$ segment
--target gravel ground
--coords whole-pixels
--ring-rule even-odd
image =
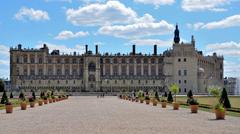
[[[149,105],[117,99],[117,97],[106,97],[103,99],[98,99],[95,97],[71,97],[67,100],[34,108],[29,108],[25,111],[20,110],[20,108],[15,108],[12,114],[6,114],[4,110],[0,110],[0,134],[20,134],[18,133],[28,134],[104,134],[176,134],[239,134],[240,130],[240,118],[234,117],[226,116],[226,120],[215,120],[215,114],[201,111],[197,114],[191,114],[189,109],[172,110],[172,106],[169,106],[165,109],[161,108],[160,105],[156,106]]]

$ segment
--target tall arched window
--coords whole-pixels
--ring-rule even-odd
[[[93,63],[89,63],[88,68],[89,71],[95,71],[96,69],[96,65]]]

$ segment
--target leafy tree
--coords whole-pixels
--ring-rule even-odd
[[[193,96],[192,90],[189,90],[187,94],[188,99],[189,98],[192,98]]]
[[[178,85],[174,83],[174,85],[173,83],[170,87],[170,91],[174,93],[175,101],[176,103],[176,96],[179,92],[179,86]]]
[[[35,92],[36,91],[32,90],[32,96],[35,101],[36,99],[36,97]]]
[[[155,98],[159,101],[160,101],[159,96],[157,90],[155,93]]]
[[[4,83],[2,79],[0,79],[0,92],[4,92]]]
[[[169,102],[173,102],[173,98],[170,90],[167,98],[168,103]]]
[[[13,98],[13,95],[11,91],[10,98]]]
[[[227,92],[225,88],[224,87],[221,94],[220,103],[222,103],[223,104],[225,108],[231,108],[231,106],[228,96]]]
[[[8,97],[5,90],[4,90],[1,101],[1,104],[5,104],[5,103],[9,102],[8,99]]]
[[[22,91],[19,95],[19,99],[23,100],[24,101],[25,100],[25,96],[23,92]]]

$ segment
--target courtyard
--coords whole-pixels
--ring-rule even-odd
[[[6,114],[4,110],[0,110],[0,133],[5,133],[12,134],[21,133],[58,134],[60,133],[65,134],[115,134],[122,134],[126,133],[133,134],[157,134],[161,133],[168,134],[177,134],[186,133],[190,134],[197,133],[195,134],[209,133],[213,134],[226,133],[230,134],[233,133],[239,133],[240,129],[240,118],[236,117],[226,116],[226,120],[215,120],[215,115],[212,113],[201,111],[197,114],[191,114],[189,109],[181,108],[175,111],[169,105],[165,110],[159,106],[154,107],[151,105],[142,104],[119,99],[116,97],[97,98],[96,96],[91,96],[87,97],[71,97],[67,100],[61,102],[34,108],[30,108],[23,112],[19,107],[14,108],[14,114]]]

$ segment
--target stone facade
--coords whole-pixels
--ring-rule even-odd
[[[193,35],[191,43],[180,43],[179,31],[176,25],[173,48],[160,54],[157,53],[157,45],[154,45],[154,50],[152,55],[145,55],[135,52],[135,45],[133,45],[132,51],[129,55],[119,54],[110,55],[107,53],[101,55],[98,51],[98,47],[96,44],[96,51],[93,55],[93,52],[88,50],[88,46],[86,45],[86,50],[84,54],[79,55],[74,52],[70,55],[64,54],[66,55],[60,54],[59,50],[54,50],[50,53],[46,44],[45,43],[41,49],[23,49],[21,44],[16,48],[10,48],[10,75],[12,87],[15,90],[37,90],[46,90],[50,89],[63,90],[75,92],[92,91],[106,91],[147,90],[154,89],[162,92],[168,90],[168,86],[172,83],[179,83],[181,94],[185,94],[188,90],[192,89],[196,93],[207,93],[207,87],[211,85],[223,85],[223,57],[218,57],[215,52],[212,56],[205,56],[199,51],[195,50],[195,41]]]

